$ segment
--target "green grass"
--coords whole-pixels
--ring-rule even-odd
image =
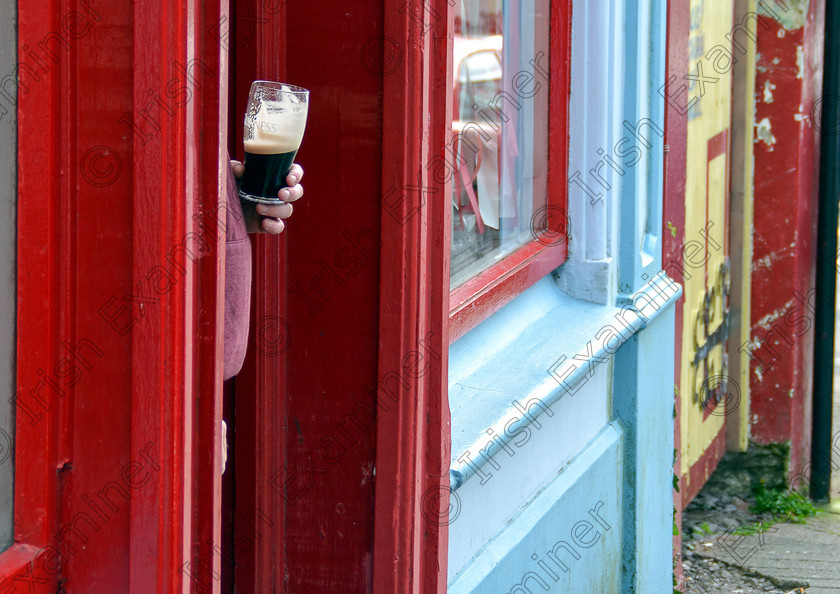
[[[755,502],[751,507],[751,511],[757,515],[771,515],[769,519],[745,525],[735,530],[734,535],[752,535],[764,532],[775,523],[784,521],[803,524],[807,522],[806,517],[816,516],[820,511],[807,496],[781,487],[767,488],[763,482],[753,487]]]
[[[759,522],[757,523],[750,523],[740,527],[736,529],[733,533],[735,535],[745,535],[750,536],[761,533],[765,532],[771,527],[772,523]]]
[[[796,523],[805,523],[807,517],[815,516],[819,511],[807,496],[799,493],[792,492],[788,489],[774,488],[769,489],[762,483],[753,488],[755,503],[750,510],[758,515],[770,513],[776,521],[788,521]]]

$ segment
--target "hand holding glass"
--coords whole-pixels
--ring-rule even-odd
[[[303,136],[308,112],[309,91],[293,85],[266,81],[255,81],[251,86],[244,124],[245,169],[239,193],[241,198],[249,201],[271,204],[284,204],[278,197],[279,191],[286,186],[286,178],[292,166]]]

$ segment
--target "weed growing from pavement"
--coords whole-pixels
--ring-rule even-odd
[[[700,525],[700,529],[704,535],[711,535],[714,533],[711,529],[708,523],[709,522],[704,522]]]
[[[738,528],[734,531],[734,535],[752,535],[764,532],[775,523],[782,519],[789,522],[804,524],[807,517],[815,516],[821,511],[814,506],[812,501],[802,494],[794,494],[784,488],[784,485],[769,488],[762,482],[752,487],[755,502],[750,509],[753,513],[759,516],[769,514],[771,519],[748,524]]]

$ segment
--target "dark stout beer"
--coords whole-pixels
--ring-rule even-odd
[[[245,170],[239,192],[258,198],[263,198],[273,201],[278,200],[278,192],[287,185],[285,180],[290,170],[298,149],[278,154],[264,154],[250,152],[246,143],[245,152]]]

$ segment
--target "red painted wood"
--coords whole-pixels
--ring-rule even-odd
[[[57,438],[57,398],[48,396],[43,405],[27,393],[37,385],[37,368],[52,369],[51,361],[57,361],[56,345],[39,337],[57,335],[59,286],[55,266],[55,254],[58,249],[57,219],[61,203],[56,181],[58,168],[55,156],[59,146],[50,131],[59,126],[54,101],[57,96],[57,73],[53,67],[52,72],[41,72],[40,81],[26,80],[31,87],[39,82],[41,101],[37,100],[34,92],[18,93],[18,217],[17,362],[15,460],[15,540],[17,544],[0,556],[0,581],[6,588],[22,572],[26,572],[38,551],[50,544],[58,518],[55,470],[58,464]],[[33,10],[18,10],[18,53],[23,56],[21,44],[30,39],[42,39],[56,23],[42,17],[59,9],[49,1],[33,2]],[[36,574],[49,579],[48,591],[56,591],[58,574],[49,575],[36,564]],[[38,194],[38,209],[34,201],[27,203],[24,197]],[[21,58],[19,63],[29,65],[29,60]],[[41,11],[41,16],[36,17],[35,10]]]
[[[392,74],[384,79],[383,153],[393,156],[383,162],[382,181],[383,188],[380,314],[376,467],[376,512],[373,578],[376,592],[446,592],[446,570],[449,446],[449,415],[446,397],[450,210],[448,200],[433,200],[429,196],[451,196],[451,180],[435,180],[425,165],[448,141],[452,118],[451,90],[453,18],[446,0],[435,0],[429,5],[421,0],[387,0],[385,4],[385,38],[399,40],[404,59]],[[395,205],[387,203],[392,191],[408,198]],[[427,197],[409,188],[418,186],[426,189]]]
[[[59,420],[58,432],[66,434],[61,460],[67,464],[59,479],[60,531],[83,514],[100,528],[94,533],[84,524],[77,524],[81,533],[89,534],[90,542],[83,545],[79,538],[61,539],[59,533],[52,536],[65,559],[62,575],[66,589],[128,589],[130,503],[123,494],[133,494],[119,475],[131,456],[131,410],[128,395],[131,390],[129,334],[121,336],[98,311],[112,312],[108,299],[138,294],[130,270],[133,235],[131,198],[135,190],[130,171],[132,152],[131,131],[119,120],[132,109],[132,64],[131,7],[124,2],[105,6],[93,6],[90,34],[79,40],[65,66],[58,91],[62,96],[61,118],[64,124],[55,139],[63,149],[57,159],[66,173],[58,190],[63,207],[59,215],[60,233],[66,243],[57,256],[65,262],[59,282],[63,285],[59,301],[49,307],[57,307],[66,321],[58,329],[57,341],[92,341],[85,351],[88,364],[78,363],[83,375],[63,404],[69,405]],[[112,185],[109,177],[93,184],[96,168],[85,164],[83,155],[96,146],[110,147],[120,162],[119,176]],[[101,517],[82,498],[97,501],[97,495],[110,480],[120,486],[108,492],[113,496],[113,506],[104,507]],[[103,204],[113,204],[113,196],[128,196],[124,206],[103,217]],[[128,33],[123,39],[104,40],[103,29],[113,26]],[[102,54],[114,59],[110,69],[98,65]],[[128,306],[126,318],[119,318],[117,325],[136,313]],[[59,10],[71,10],[71,3],[66,1]]]
[[[145,143],[135,137],[134,154],[135,203],[134,211],[136,235],[132,260],[136,283],[191,233],[203,234],[208,250],[195,267],[187,268],[181,285],[162,300],[160,316],[133,328],[132,376],[133,450],[151,441],[158,448],[161,470],[153,489],[138,492],[137,502],[132,501],[131,589],[140,592],[154,584],[158,591],[192,590],[219,591],[220,556],[214,549],[220,541],[219,423],[221,418],[222,282],[224,234],[218,229],[217,205],[224,186],[221,132],[226,127],[222,117],[218,42],[209,36],[209,29],[223,14],[219,2],[207,2],[193,11],[180,3],[136,4],[134,17],[135,39],[156,39],[151,52],[145,43],[135,45],[134,88],[158,88],[173,75],[174,60],[189,66],[183,80],[192,80],[192,100],[170,119],[163,122],[161,132]],[[140,112],[147,101],[136,93],[135,113]]]
[[[449,341],[454,342],[477,324],[491,315],[523,291],[556,268],[567,256],[568,241],[564,238],[561,244],[548,246],[536,241],[527,244],[477,276],[452,291],[450,298],[451,307]]]
[[[118,6],[113,13],[59,2],[31,2],[19,7],[19,40],[20,66],[26,88],[19,96],[18,246],[17,397],[15,512],[15,546],[0,558],[0,581],[7,576],[18,591],[56,591],[58,580],[67,580],[70,560],[83,564],[99,557],[102,549],[116,541],[127,519],[126,511],[108,527],[114,530],[90,535],[91,546],[80,552],[81,543],[71,535],[60,541],[59,529],[65,527],[66,505],[78,485],[91,480],[92,474],[118,460],[122,444],[109,443],[111,436],[118,437],[124,410],[118,403],[98,397],[106,384],[110,394],[125,392],[127,382],[101,362],[108,355],[112,362],[121,355],[120,339],[96,317],[96,309],[110,289],[129,288],[127,269],[113,266],[128,247],[125,237],[102,233],[92,213],[101,212],[108,193],[84,178],[97,172],[84,168],[93,131],[88,125],[91,107],[78,96],[85,91],[89,99],[109,93],[111,102],[102,105],[96,117],[113,117],[112,130],[126,105],[120,90],[125,78],[112,76],[110,85],[88,86],[101,74],[81,68],[95,43],[95,30],[109,16],[117,22],[121,14]],[[102,423],[93,423],[87,451],[75,456],[76,434],[72,421],[101,406],[101,417],[118,408],[120,415],[110,420],[106,434],[96,434]],[[130,217],[130,210],[113,208],[111,222],[116,228]],[[37,576],[38,586],[15,581],[11,574]],[[126,63],[116,41],[113,67]],[[114,580],[122,568],[114,562],[108,577]],[[50,36],[49,52],[36,44]],[[14,566],[23,557],[31,562],[22,568]],[[99,235],[95,252],[90,249]]]
[[[56,572],[47,571],[39,556],[42,549],[29,545],[15,544],[0,554],[0,592],[7,594],[18,592],[27,592],[37,594],[51,594],[56,591],[57,585]]]
[[[189,404],[194,419],[185,449],[193,448],[194,456],[191,490],[187,492],[191,506],[191,515],[187,517],[190,529],[187,537],[191,539],[190,558],[208,566],[207,559],[212,558],[212,570],[201,585],[191,582],[190,591],[207,591],[206,583],[212,578],[212,592],[219,592],[222,557],[220,553],[221,535],[221,446],[222,386],[224,351],[224,294],[225,236],[220,231],[216,251],[198,267],[198,285],[192,296],[193,321],[185,343],[196,345],[192,355],[194,386]],[[212,34],[212,25],[228,14],[228,0],[206,0],[196,4],[190,27],[178,32],[188,44],[185,62],[191,53],[189,43],[194,42],[194,54],[200,57],[208,70],[219,74],[202,85],[204,93],[196,92],[196,108],[193,119],[186,125],[192,134],[187,137],[188,158],[194,161],[193,171],[197,183],[191,188],[188,181],[186,194],[203,213],[212,212],[225,197],[228,160],[225,151],[226,146],[227,65],[220,52],[218,41]]]
[[[450,297],[450,343],[454,341],[498,310],[524,290],[564,262],[568,254],[568,237],[545,236],[535,239],[452,291]],[[568,106],[570,67],[571,21],[571,0],[551,1],[550,49],[549,134],[547,195],[545,205],[540,205],[554,220],[558,218],[555,213],[567,214],[568,168]]]
[[[687,118],[679,108],[688,100],[684,94],[674,106],[670,101],[665,101],[665,144],[667,148],[664,157],[664,174],[662,246],[662,267],[675,282],[682,284],[684,280],[680,272],[683,266],[683,249],[685,242],[685,200],[687,133]],[[690,18],[689,2],[668,2],[668,13],[666,79],[676,76],[679,81],[687,73],[689,60],[688,45]],[[684,296],[679,298],[675,306],[674,384],[678,389],[675,395],[674,409],[676,413],[674,421],[675,455],[673,473],[681,479],[681,434],[680,417],[682,388],[680,381],[681,369]],[[674,571],[679,584],[684,582],[681,558],[681,530],[673,539],[673,549],[675,558]],[[682,501],[680,492],[673,491],[673,502],[676,509],[675,521],[678,527],[682,525]]]
[[[724,425],[694,465],[692,465],[687,476],[683,475],[680,479],[681,510],[685,508],[697,494],[714,471],[725,453],[726,449],[726,429]]]
[[[144,585],[157,591],[182,590],[184,575],[179,575],[168,559],[188,557],[184,547],[186,503],[181,493],[187,478],[184,473],[191,461],[177,445],[185,439],[186,393],[169,385],[168,377],[181,384],[187,381],[184,354],[176,352],[168,370],[159,365],[178,336],[166,331],[187,325],[185,303],[173,298],[154,317],[148,316],[133,328],[130,335],[131,353],[131,401],[140,416],[132,428],[134,446],[144,440],[159,446],[161,471],[153,485],[131,508],[133,537],[129,563],[128,587],[137,592]],[[176,144],[168,158],[164,160],[166,136],[174,135],[173,127],[183,131],[185,114],[181,111],[178,122],[161,123],[162,129],[150,139],[135,137],[132,149],[132,176],[139,180],[149,180],[148,184],[135,188],[134,226],[147,222],[143,230],[137,229],[132,251],[133,285],[135,279],[142,284],[144,275],[156,265],[167,242],[167,230],[160,224],[168,218],[184,237],[186,229],[183,222],[188,216],[181,201],[166,201],[166,195],[175,195],[176,180],[186,175],[185,156]],[[171,50],[173,55],[181,55],[185,46],[167,27],[162,28],[155,18],[164,7],[154,2],[143,2],[134,6],[133,32],[135,39],[155,40],[158,47],[175,43]],[[133,70],[136,89],[154,89],[160,86],[160,73],[169,66],[170,55],[134,43]],[[138,115],[146,98],[140,95],[134,98],[133,113]],[[165,16],[181,24],[185,16],[180,10]],[[184,289],[189,289],[194,279],[187,277],[182,279]],[[171,402],[171,410],[167,410],[162,397]]]
[[[283,445],[286,439],[286,363],[288,304],[287,276],[288,230],[279,237],[252,236],[253,262],[252,311],[248,355],[242,371],[235,380],[235,425],[230,425],[230,439],[236,439],[236,457],[232,464],[236,482],[236,497],[232,518],[234,537],[231,555],[236,559],[235,580],[237,592],[267,592],[289,587],[286,577],[296,574],[287,561],[286,510],[278,474],[286,466],[287,454]],[[256,79],[287,81],[285,62],[287,50],[285,40],[286,7],[282,4],[237,0],[231,7],[230,21],[233,26],[229,48],[234,70],[235,85],[231,90],[230,99],[235,108],[231,113],[229,145],[233,156],[242,161],[242,121],[251,82]],[[297,213],[287,224],[291,229],[299,217]],[[307,174],[305,181],[308,185],[311,175]],[[311,134],[311,123],[306,135]]]
[[[19,103],[18,334],[18,383],[21,395],[17,415],[16,546],[0,559],[0,578],[36,548],[33,571],[49,574],[47,589],[87,592],[170,591],[190,589],[189,577],[180,570],[187,561],[198,567],[202,544],[209,552],[218,536],[218,426],[220,394],[222,236],[212,230],[220,191],[218,45],[207,39],[208,24],[219,18],[221,7],[212,1],[198,7],[163,1],[90,3],[36,1],[19,5],[21,55],[43,70]],[[201,233],[209,246],[195,264],[173,264],[172,253],[190,231]],[[34,48],[49,34],[52,54],[39,54]],[[177,68],[191,61],[195,67],[185,76]],[[211,222],[191,217],[206,212]]]
[[[256,76],[288,81],[311,89],[311,103],[306,133],[297,160],[306,168],[304,199],[295,204],[295,212],[282,236],[256,240],[252,354],[237,379],[236,511],[261,533],[248,535],[241,522],[236,524],[246,565],[237,569],[237,587],[249,591],[248,573],[253,566],[255,591],[324,592],[363,592],[372,590],[373,512],[375,447],[375,394],[369,393],[377,381],[381,159],[381,74],[370,73],[359,49],[370,39],[382,34],[382,7],[361,3],[344,5],[341,11],[326,11],[316,3],[298,3],[270,12],[284,3],[259,2],[267,15],[236,9],[236,26],[256,40],[256,73],[237,54],[237,97]],[[287,348],[275,348],[274,339],[281,326],[288,335]],[[241,134],[241,125],[233,124],[233,134]],[[285,21],[302,24],[286,30]]]
[[[810,455],[811,397],[813,354],[813,313],[795,297],[794,291],[805,297],[815,286],[815,264],[817,182],[816,135],[811,109],[819,93],[823,32],[822,3],[810,3],[805,26],[779,35],[780,26],[773,18],[761,17],[758,33],[756,88],[756,122],[769,121],[775,142],[771,144],[757,137],[755,144],[755,199],[751,315],[751,339],[764,343],[752,353],[750,381],[751,401],[751,438],[760,444],[791,441],[791,472],[806,462]],[[772,103],[763,101],[763,89],[767,83],[775,85]],[[803,73],[798,77],[797,50],[803,48]],[[757,371],[761,361],[765,364],[763,373]]]

